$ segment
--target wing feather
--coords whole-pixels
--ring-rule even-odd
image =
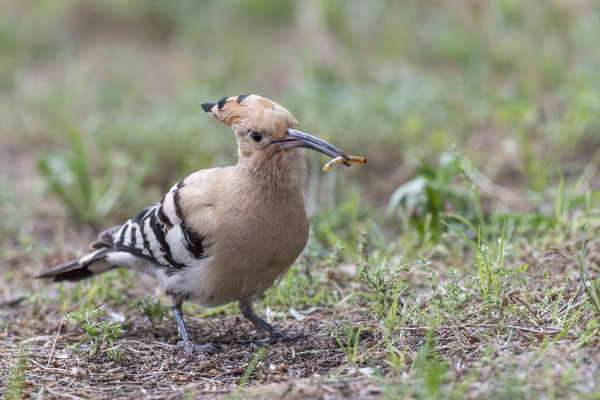
[[[205,255],[203,244],[203,237],[189,228],[186,224],[184,215],[178,205],[179,189],[185,185],[183,180],[172,188],[161,201],[143,210],[112,233],[112,239],[116,250],[129,252],[134,255],[148,259],[162,266],[177,269],[183,269],[195,260],[202,259]]]

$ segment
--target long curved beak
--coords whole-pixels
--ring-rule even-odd
[[[340,156],[346,158],[342,151],[334,146],[318,138],[303,132],[289,128],[287,130],[287,134],[284,138],[273,141],[271,144],[275,144],[279,149],[296,148],[298,147],[311,149],[320,152],[333,158]],[[347,162],[343,164],[349,165]]]

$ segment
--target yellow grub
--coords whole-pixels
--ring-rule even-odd
[[[324,172],[329,172],[332,168],[341,163],[347,162],[348,163],[365,163],[367,162],[366,158],[356,156],[348,155],[343,155],[335,158],[326,164],[324,166],[322,170]]]
[[[343,162],[344,161],[344,157],[340,156],[338,156],[326,164],[324,166],[322,170],[324,172],[328,172],[335,166]]]

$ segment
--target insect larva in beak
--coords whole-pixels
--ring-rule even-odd
[[[324,172],[328,172],[334,167],[339,164],[344,162],[353,163],[365,163],[367,162],[366,158],[356,156],[346,155],[342,155],[335,158],[326,164],[324,166],[322,170]]]
[[[335,166],[345,161],[344,157],[340,156],[338,156],[330,161],[326,164],[324,166],[322,170],[324,172],[328,172]]]

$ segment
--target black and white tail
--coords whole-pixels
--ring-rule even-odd
[[[35,278],[53,278],[54,281],[75,281],[87,278],[107,271],[116,267],[106,260],[107,255],[114,251],[113,247],[112,234],[120,227],[115,227],[104,231],[98,236],[98,241],[91,245],[91,248],[96,250],[78,259],[67,262],[41,274]]]
[[[37,278],[53,278],[54,281],[62,281],[66,280],[71,281],[75,281],[87,278],[93,275],[105,272],[116,267],[106,262],[106,255],[114,250],[107,248],[103,248],[78,259],[63,264],[36,277]]]

